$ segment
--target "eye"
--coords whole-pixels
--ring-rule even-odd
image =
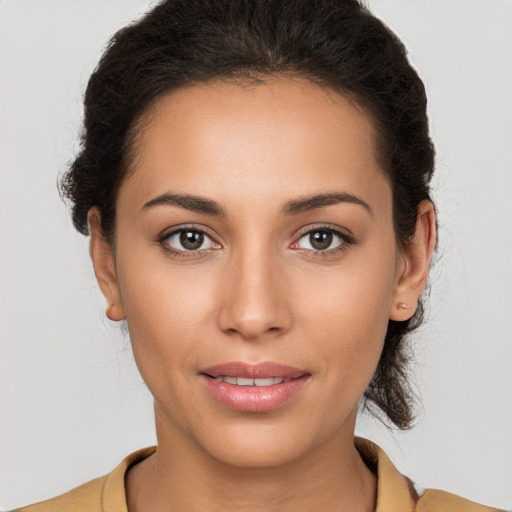
[[[291,247],[295,249],[302,249],[311,250],[317,252],[323,252],[332,253],[346,248],[348,245],[353,243],[352,238],[348,235],[334,229],[325,227],[320,227],[309,231],[302,235]]]
[[[161,238],[160,242],[164,247],[167,250],[173,253],[180,252],[199,252],[204,250],[220,248],[220,245],[213,241],[212,238],[203,231],[191,228],[181,228],[170,233]]]

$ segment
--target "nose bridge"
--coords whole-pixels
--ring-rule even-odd
[[[224,297],[219,316],[219,324],[222,330],[232,332],[237,331],[244,339],[256,339],[272,332],[276,333],[281,332],[287,327],[289,320],[289,314],[286,297],[281,288],[285,277],[280,270],[279,258],[271,243],[253,235],[247,240],[233,248],[227,267],[227,273],[224,284]]]

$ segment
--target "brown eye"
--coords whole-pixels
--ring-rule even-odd
[[[200,248],[204,240],[204,234],[200,232],[188,230],[183,230],[180,235],[180,242],[183,247],[188,250],[195,250]]]
[[[333,239],[333,235],[331,232],[323,231],[316,231],[309,234],[309,241],[312,247],[317,250],[324,250],[328,248],[331,244]]]
[[[201,250],[216,249],[221,247],[213,241],[207,234],[200,230],[188,228],[183,228],[173,232],[161,239],[160,243],[167,245],[175,252],[198,252]]]
[[[349,235],[346,235],[339,231],[331,228],[317,228],[304,233],[293,245],[295,249],[305,249],[320,253],[320,252],[329,253],[338,249],[342,249],[354,242]]]

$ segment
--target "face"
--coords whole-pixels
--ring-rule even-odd
[[[263,85],[210,84],[182,89],[158,100],[136,140],[136,157],[119,193],[117,207],[115,266],[107,297],[117,302],[127,320],[137,366],[154,397],[159,443],[178,435],[210,457],[238,466],[273,466],[289,462],[326,444],[352,437],[358,403],[372,377],[381,354],[388,321],[399,300],[406,263],[396,244],[392,218],[392,196],[388,181],[376,162],[372,123],[362,110],[344,97],[301,80],[270,79]]]

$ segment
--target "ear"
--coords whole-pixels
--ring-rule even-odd
[[[88,213],[88,225],[90,237],[90,253],[93,263],[95,275],[100,288],[107,302],[108,306],[106,312],[107,317],[113,321],[120,321],[125,319],[125,315],[120,293],[113,256],[112,246],[104,239],[101,228],[101,215],[98,207],[92,207]]]
[[[402,261],[398,270],[399,274],[395,289],[390,305],[389,317],[391,320],[402,321],[407,320],[413,316],[416,310],[420,296],[427,282],[428,272],[431,258],[436,245],[436,223],[434,206],[430,201],[424,200],[419,204],[415,233],[412,240],[405,246],[401,252]]]

